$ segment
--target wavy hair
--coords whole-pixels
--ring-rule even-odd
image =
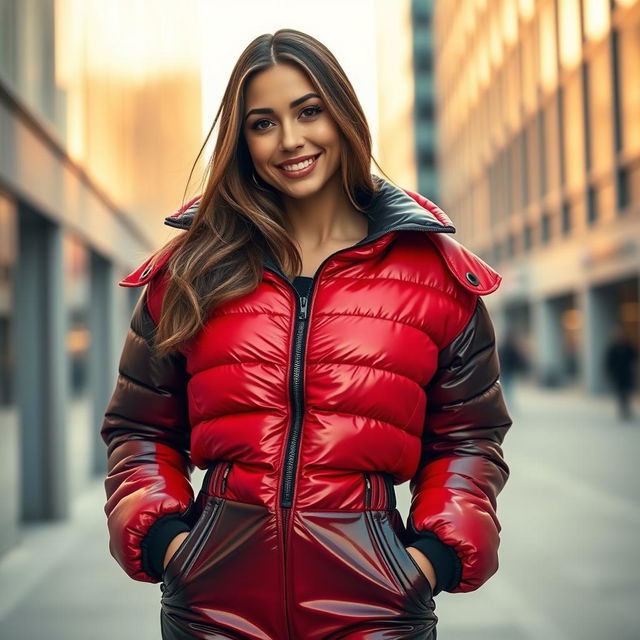
[[[220,125],[213,153],[205,171],[205,186],[193,220],[188,230],[173,238],[152,255],[151,266],[169,250],[172,254],[167,262],[167,284],[154,343],[156,353],[161,356],[180,349],[195,337],[204,324],[208,312],[222,301],[254,291],[261,280],[265,252],[269,251],[286,274],[300,273],[302,261],[284,210],[281,193],[256,174],[242,128],[245,105],[245,88],[252,76],[280,63],[296,64],[306,75],[323,100],[340,133],[342,145],[340,164],[343,188],[353,206],[363,212],[378,187],[371,170],[372,153],[370,131],[362,108],[352,86],[340,64],[326,46],[308,34],[292,29],[280,29],[274,33],[257,36],[242,52],[233,69],[215,118],[189,174],[188,185],[197,163],[218,121]]]

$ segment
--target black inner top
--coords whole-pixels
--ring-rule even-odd
[[[307,294],[312,282],[313,278],[306,276],[295,276],[292,282],[293,285],[301,296]]]

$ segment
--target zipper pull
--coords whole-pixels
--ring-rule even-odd
[[[233,462],[229,462],[227,466],[224,473],[222,481],[221,492],[221,494],[224,494],[226,490],[227,480],[229,473],[230,473]]]
[[[300,307],[300,311],[298,315],[299,320],[300,319],[306,319],[307,315],[307,306],[308,300],[307,296],[301,296],[300,299],[301,302]]]

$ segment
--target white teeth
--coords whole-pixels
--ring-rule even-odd
[[[283,165],[283,169],[290,171],[297,171],[303,169],[310,165],[315,161],[316,157],[310,158],[303,162],[292,165]]]

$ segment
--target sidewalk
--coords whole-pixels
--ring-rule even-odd
[[[5,556],[0,563],[0,638],[10,640],[86,640],[90,637],[95,640],[160,639],[159,615],[160,585],[145,584],[130,580],[109,555],[105,516],[102,510],[105,498],[101,479],[89,488],[74,505],[72,519],[54,524],[30,525],[24,529],[22,544]]]

